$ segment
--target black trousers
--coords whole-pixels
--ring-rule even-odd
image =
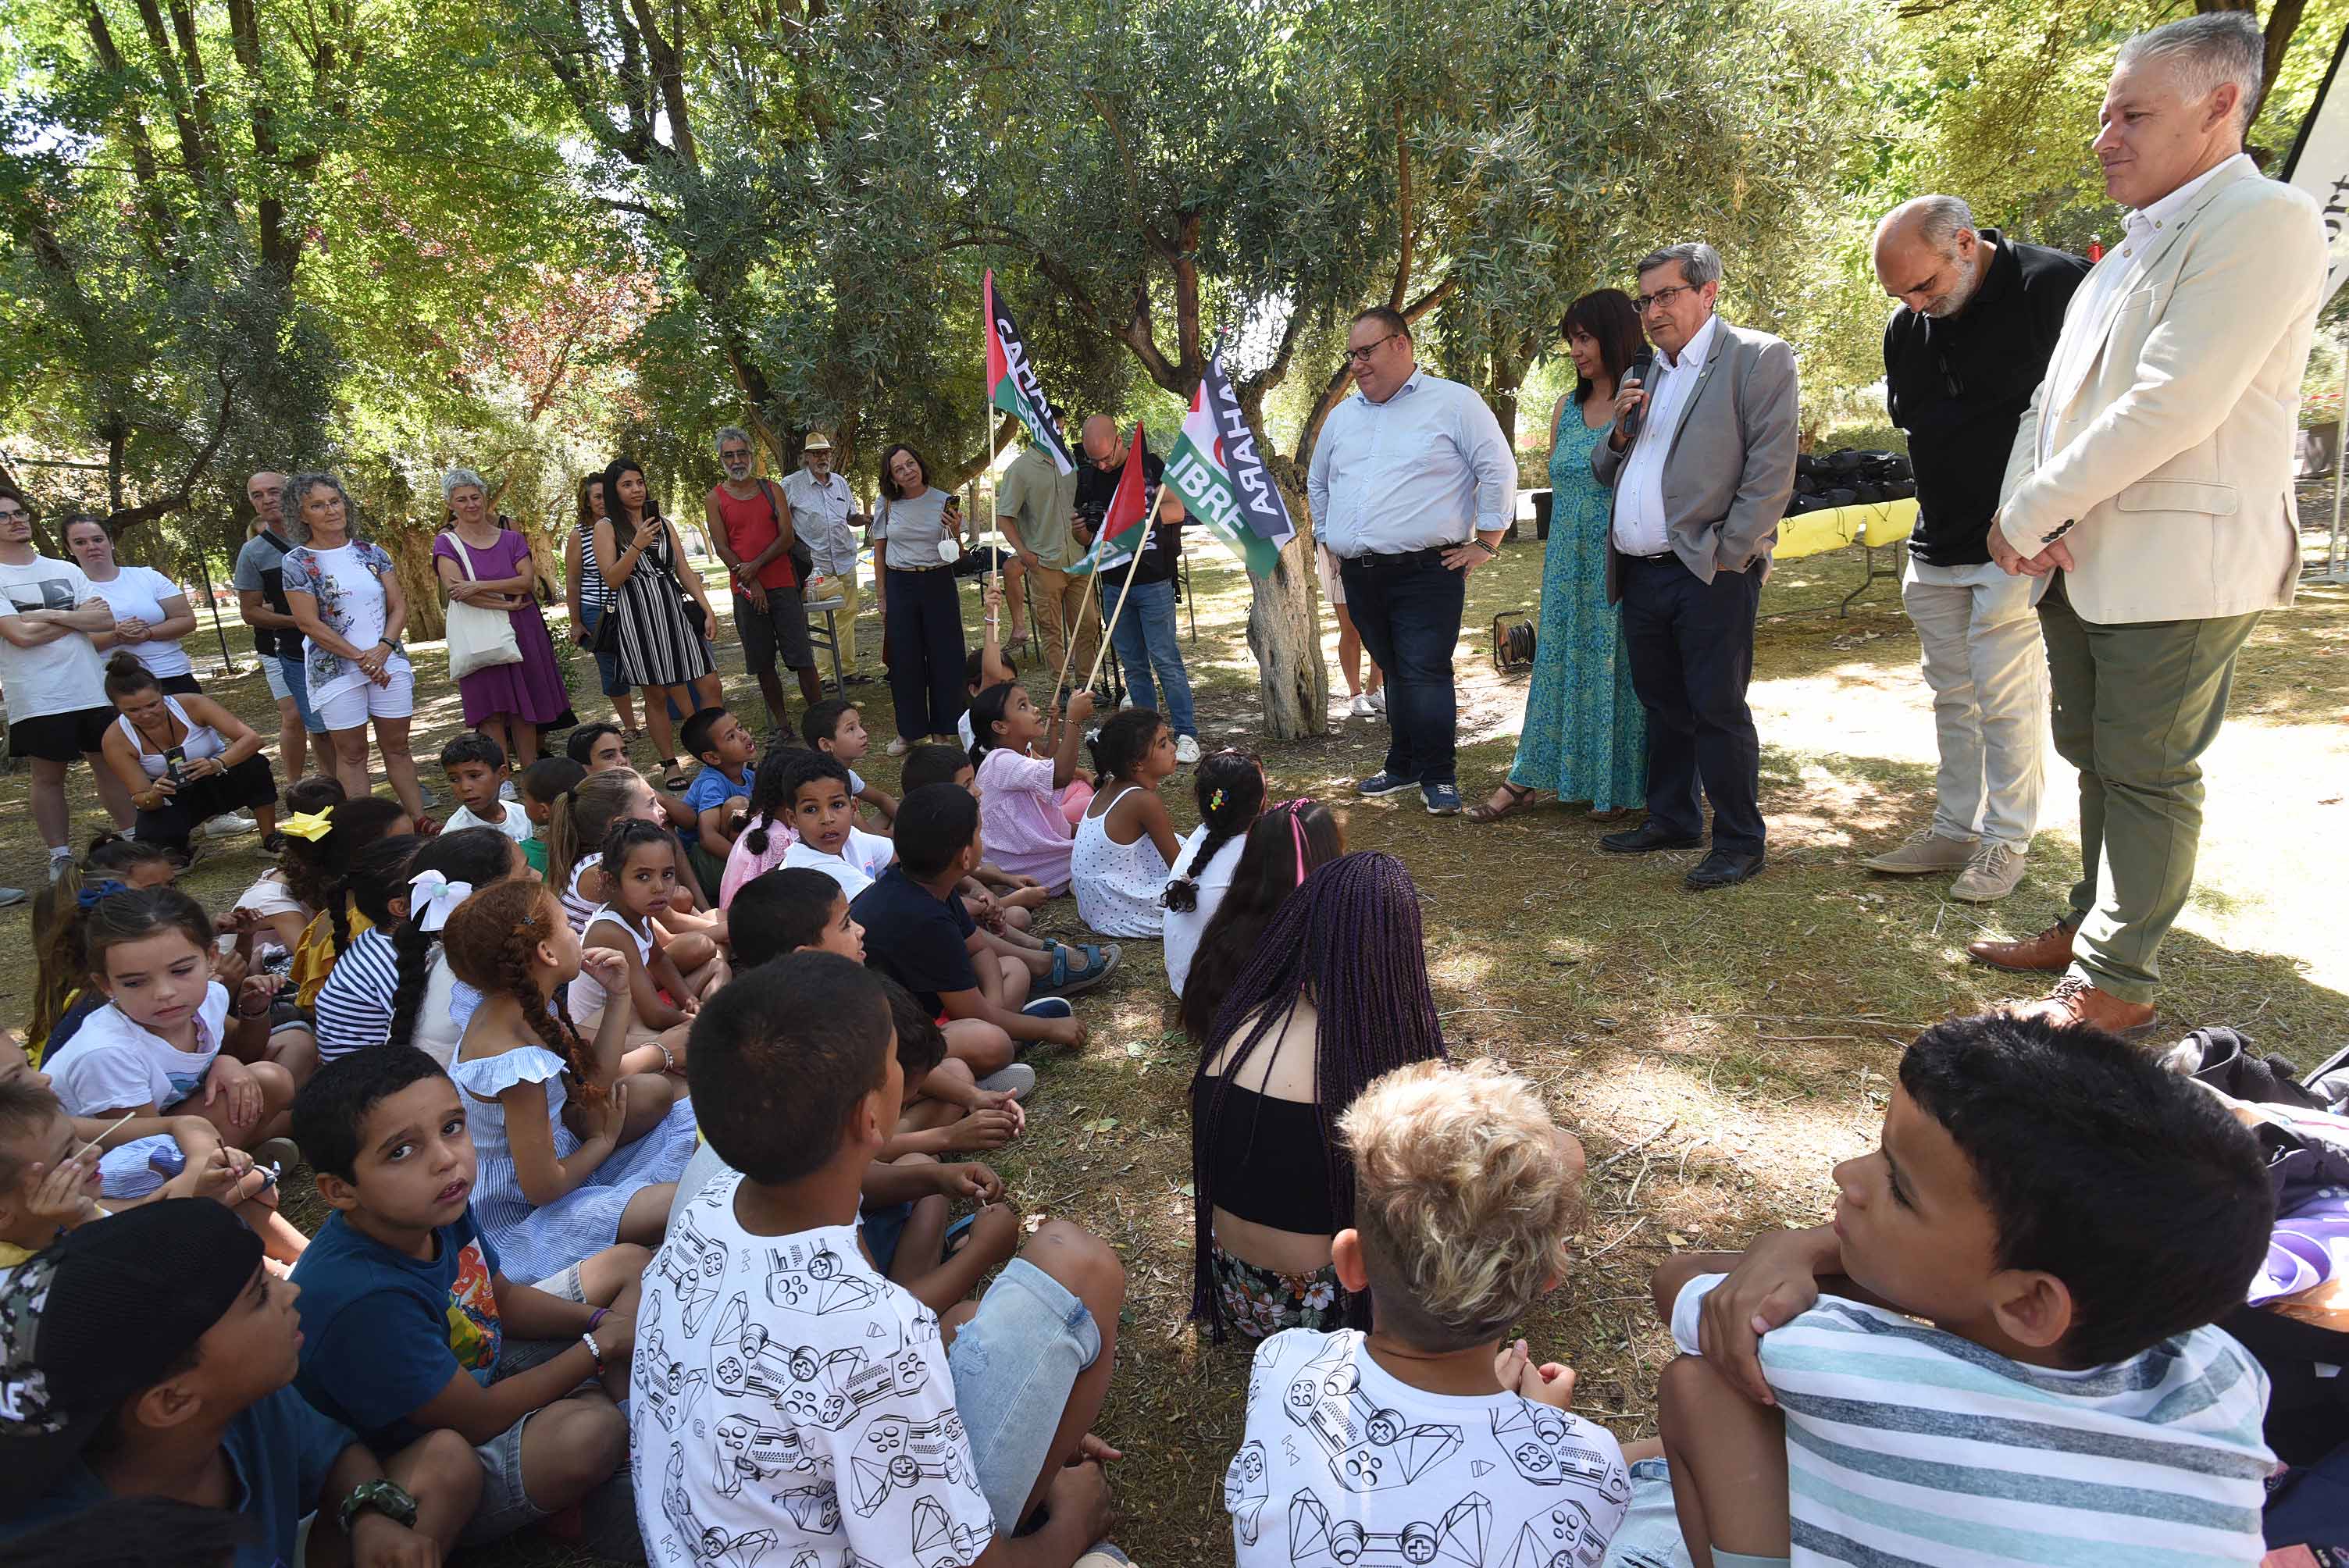
[[[1718,850],[1759,855],[1764,850],[1765,830],[1758,803],[1758,738],[1747,700],[1762,573],[1757,570],[1717,573],[1711,584],[1702,581],[1674,554],[1650,559],[1625,556],[1620,559],[1621,625],[1630,657],[1632,683],[1649,719],[1648,814],[1651,820],[1678,835],[1701,836],[1705,826],[1698,784],[1713,805],[1713,846]]]
[[[186,851],[196,829],[213,818],[233,810],[273,805],[277,794],[272,769],[266,757],[257,754],[221,772],[184,783],[155,810],[139,810],[133,828],[140,841]]]
[[[933,735],[954,736],[965,707],[965,663],[967,655],[957,582],[949,571],[943,566],[921,570],[886,569],[884,588],[887,622],[890,685],[898,735],[914,742]]]

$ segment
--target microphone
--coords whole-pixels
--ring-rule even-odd
[[[1643,346],[1625,372],[1624,380],[1644,389],[1653,366],[1654,355],[1652,349]],[[1636,438],[1640,431],[1644,405],[1623,416],[1619,422],[1627,442]]]

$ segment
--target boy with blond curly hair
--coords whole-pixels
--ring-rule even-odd
[[[1371,1295],[1374,1327],[1369,1332],[1291,1330],[1267,1339],[1254,1358],[1244,1443],[1227,1469],[1225,1491],[1239,1568],[1311,1568],[1351,1563],[1596,1563],[1624,1513],[1630,1491],[1623,1454],[1611,1434],[1568,1411],[1574,1375],[1557,1364],[1532,1364],[1525,1341],[1505,1338],[1512,1325],[1566,1273],[1565,1245],[1579,1213],[1580,1146],[1553,1122],[1530,1085],[1488,1063],[1422,1062],[1379,1078],[1344,1112],[1339,1127],[1356,1167],[1355,1225],[1332,1238],[1333,1264],[1346,1289]]]

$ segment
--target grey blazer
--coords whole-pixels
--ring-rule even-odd
[[[1696,387],[1682,406],[1681,421],[1671,438],[1661,482],[1671,550],[1699,579],[1709,583],[1719,571],[1744,571],[1758,560],[1764,573],[1792,489],[1798,435],[1799,393],[1795,363],[1789,345],[1773,335],[1719,321]],[[1591,466],[1599,482],[1613,490],[1627,457],[1602,438],[1592,449]],[[1619,557],[1613,542],[1610,509],[1606,588],[1610,603],[1620,600]]]

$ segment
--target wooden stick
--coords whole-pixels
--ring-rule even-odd
[[[1143,536],[1134,547],[1118,603],[1111,612],[1086,684],[1089,689],[1097,676],[1110,645],[1115,624],[1129,597],[1132,581],[1137,571],[1141,555],[1150,542],[1150,531],[1154,528],[1157,497],[1154,491],[1145,498],[1145,515],[1139,527]]]
[[[139,1114],[136,1110],[126,1114],[88,1141],[88,1146],[94,1150],[109,1136]]]

